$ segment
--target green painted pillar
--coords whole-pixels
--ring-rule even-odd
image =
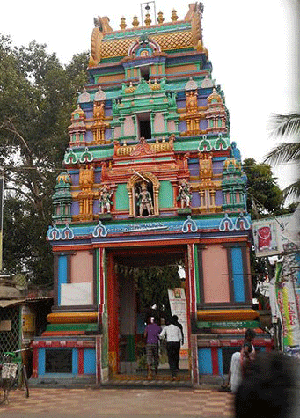
[[[150,113],[150,121],[151,137],[152,137],[154,133],[154,121],[155,115],[154,113]]]
[[[169,131],[168,130],[168,126],[167,124],[168,120],[167,122],[167,117],[169,113],[167,112],[165,112],[164,115],[165,128],[165,132]]]
[[[124,125],[125,117],[120,117],[119,120],[121,124],[121,137],[124,137]]]
[[[138,134],[137,136],[137,121],[135,113],[133,116],[132,114],[132,117],[134,125],[135,138],[137,138]]]

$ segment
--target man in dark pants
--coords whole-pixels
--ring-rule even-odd
[[[182,338],[181,342],[183,346],[184,343],[184,337],[183,328],[182,324],[179,323],[179,319],[177,315],[173,315],[172,317],[172,321],[174,321],[174,325],[178,326],[181,332],[181,340]],[[179,351],[178,353],[178,359],[177,366],[177,370],[179,370]]]
[[[176,320],[172,317],[170,325],[164,327],[163,331],[159,335],[160,338],[166,338],[167,342],[167,348],[168,360],[172,376],[172,380],[177,380],[178,365],[179,361],[179,357],[180,343],[182,343],[182,337],[180,329],[176,324]]]
[[[154,316],[149,318],[149,323],[146,327],[144,333],[144,338],[146,338],[146,350],[147,360],[148,378],[150,379],[152,378],[151,371],[151,364],[154,363],[155,372],[155,376],[157,376],[158,366],[158,357],[159,359],[158,352],[158,337],[161,331],[161,327],[156,324]]]

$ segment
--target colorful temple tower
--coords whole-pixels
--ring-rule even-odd
[[[34,378],[42,380],[57,378],[88,379],[101,383],[125,374],[135,376],[138,344],[141,340],[144,312],[140,312],[134,279],[127,277],[125,285],[116,267],[121,264],[131,267],[148,264],[168,265],[181,259],[185,273],[182,288],[186,343],[181,352],[191,382],[197,384],[204,375],[221,376],[228,371],[229,356],[241,345],[246,327],[259,328],[258,313],[252,309],[250,257],[250,238],[251,220],[245,209],[245,177],[242,172],[240,155],[235,143],[230,142],[229,117],[221,87],[212,80],[212,66],[208,59],[208,51],[202,44],[201,25],[202,4],[191,4],[184,19],[180,21],[173,9],[171,22],[166,23],[162,13],[158,12],[157,21],[153,26],[148,12],[143,23],[134,17],[131,28],[127,28],[125,18],[121,20],[121,30],[113,31],[107,17],[95,19],[91,42],[91,54],[88,71],[90,81],[78,98],[78,106],[71,116],[70,141],[64,157],[62,173],[58,176],[53,197],[53,224],[48,231],[48,238],[52,246],[55,259],[55,301],[46,331],[34,340]],[[254,344],[262,349],[270,348],[271,340],[259,332]]]

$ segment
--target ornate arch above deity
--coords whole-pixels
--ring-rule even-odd
[[[154,174],[147,172],[137,172],[128,180],[127,186],[129,197],[129,217],[142,216],[148,216],[153,215],[158,216],[159,212],[158,199],[159,186],[159,182],[157,178]]]
[[[151,39],[146,35],[142,35],[140,38],[131,44],[128,50],[128,56],[131,57],[149,57],[157,53],[161,53],[161,48],[157,42]]]

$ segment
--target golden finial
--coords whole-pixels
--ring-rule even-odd
[[[178,17],[177,12],[174,8],[172,11],[172,22],[174,22],[178,20]]]
[[[134,27],[138,27],[139,26],[139,22],[137,18],[137,16],[134,16],[132,24]]]
[[[163,12],[159,11],[158,13],[157,20],[158,24],[162,24],[164,21],[165,20],[163,16]]]
[[[126,19],[123,17],[121,17],[121,25],[120,23],[121,30],[122,30],[126,29],[127,25],[126,24]]]
[[[150,15],[149,13],[146,13],[144,22],[146,26],[150,26],[151,22]]]

